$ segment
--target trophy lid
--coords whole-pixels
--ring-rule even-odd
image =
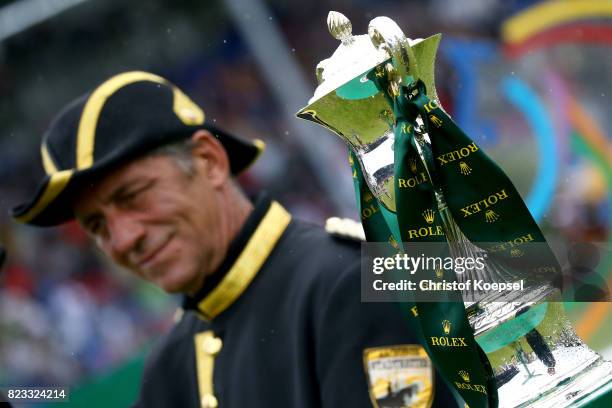
[[[341,13],[334,11],[329,11],[327,23],[330,34],[342,42],[330,58],[323,60],[317,65],[316,74],[319,84],[313,96],[307,103],[311,104],[372,68],[391,58],[389,52],[382,46],[375,47],[369,34],[357,35],[352,35],[352,25],[349,19]],[[410,46],[422,41],[422,39],[411,40],[407,39]]]
[[[330,34],[342,42],[331,57],[321,61],[317,66],[316,73],[319,84],[315,91],[314,96],[307,102],[310,104],[343,85],[364,72],[390,58],[385,51],[375,48],[367,34],[353,36],[352,31],[352,25],[349,19],[341,13],[334,11],[329,11],[327,23]]]

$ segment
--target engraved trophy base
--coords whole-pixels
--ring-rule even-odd
[[[520,302],[509,299],[505,294],[503,303],[494,298],[468,305],[467,310],[470,323],[474,329],[476,339],[489,358],[497,381],[500,408],[519,407],[572,407],[601,406],[602,398],[612,398],[612,362],[606,361],[598,354],[589,348],[576,334],[564,313],[558,290],[551,286],[543,284],[531,291],[528,299],[522,298]]]

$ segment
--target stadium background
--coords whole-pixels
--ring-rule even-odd
[[[369,20],[383,14],[395,19],[411,39],[443,32],[435,80],[442,103],[450,114],[508,172],[546,233],[567,240],[600,242],[606,248],[596,269],[603,282],[609,282],[612,176],[610,146],[610,101],[612,62],[612,1],[564,0],[541,2],[525,0],[335,1],[226,0],[205,2],[193,0],[16,0],[0,2],[0,242],[8,248],[8,261],[0,278],[0,386],[70,385],[72,402],[60,406],[124,406],[134,399],[143,358],[152,341],[171,326],[178,300],[109,266],[74,223],[45,231],[15,224],[6,214],[9,208],[30,193],[42,173],[37,146],[47,124],[61,106],[117,72],[136,69],[150,70],[174,81],[204,107],[208,119],[237,134],[265,139],[268,148],[264,156],[240,181],[249,193],[265,188],[298,216],[321,224],[327,216],[342,215],[357,218],[345,148],[333,135],[292,117],[315,90],[315,64],[331,55],[339,43],[328,34],[325,23],[328,10],[338,10],[351,18],[354,34],[365,34]],[[567,303],[568,313],[581,336],[594,348],[612,359],[610,303]]]

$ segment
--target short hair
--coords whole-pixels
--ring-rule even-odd
[[[166,156],[172,158],[181,170],[188,176],[193,176],[195,170],[194,169],[192,152],[195,144],[191,138],[187,138],[171,143],[160,146],[152,150],[145,155],[145,157],[156,156]]]
[[[181,140],[160,146],[147,153],[144,157],[163,156],[173,159],[181,171],[190,178],[194,175],[195,171],[192,153],[196,143],[191,138],[181,139]],[[234,174],[230,174],[229,183],[242,194],[244,195],[244,192],[240,186]]]

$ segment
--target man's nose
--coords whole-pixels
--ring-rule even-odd
[[[142,242],[145,236],[145,229],[143,223],[128,214],[116,213],[107,218],[107,224],[109,235],[110,252],[112,257],[117,261],[124,264],[129,261],[130,253],[139,251],[142,246]]]

